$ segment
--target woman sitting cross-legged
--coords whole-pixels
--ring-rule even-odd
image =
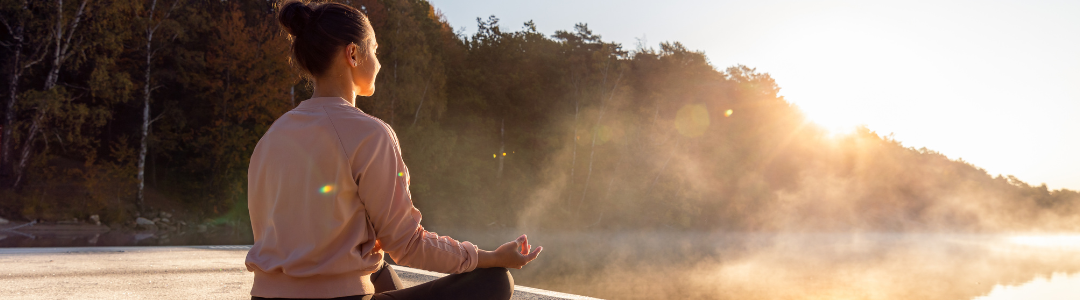
[[[309,4],[290,0],[280,6],[278,20],[291,37],[291,61],[314,82],[314,95],[277,119],[259,141],[251,157],[248,176],[248,202],[255,242],[246,259],[247,270],[254,272],[253,299],[278,298],[399,299],[509,299],[513,291],[513,280],[506,268],[520,268],[537,257],[543,247],[532,248],[524,235],[491,251],[482,250],[468,242],[462,242],[424,230],[420,224],[421,214],[412,204],[409,186],[410,174],[403,161],[396,134],[387,124],[355,107],[355,96],[372,96],[376,76],[381,67],[376,57],[377,41],[366,16],[357,9],[338,3]],[[403,265],[452,274],[414,287],[404,289],[392,267],[384,262],[384,253]]]

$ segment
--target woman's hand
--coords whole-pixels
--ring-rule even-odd
[[[478,259],[477,268],[482,268],[499,267],[520,269],[525,265],[535,259],[544,247],[537,247],[534,252],[528,242],[527,238],[524,234],[515,240],[504,244],[500,246],[494,251],[478,250]]]

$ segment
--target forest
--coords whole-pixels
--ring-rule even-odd
[[[993,175],[971,164],[928,149],[917,149],[863,127],[849,134],[832,134],[810,121],[780,94],[780,85],[765,72],[746,66],[715,66],[701,53],[676,42],[627,46],[606,41],[584,23],[549,35],[538,31],[533,23],[506,25],[496,17],[478,18],[476,34],[457,33],[436,7],[424,0],[341,0],[368,13],[376,34],[382,67],[374,96],[357,98],[358,108],[389,123],[399,135],[405,163],[410,167],[413,202],[424,214],[424,225],[433,228],[543,228],[561,230],[665,229],[715,231],[1080,231],[1080,192],[1029,184],[1013,176]],[[288,63],[288,37],[275,21],[276,5],[273,0],[0,0],[0,117],[0,216],[12,220],[84,220],[95,214],[112,226],[133,226],[135,217],[166,210],[192,223],[206,222],[242,225],[247,221],[246,170],[254,145],[275,119],[311,95],[311,83]]]

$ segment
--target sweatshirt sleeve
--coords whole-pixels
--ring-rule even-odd
[[[382,128],[361,141],[352,159],[353,169],[357,179],[359,197],[364,203],[366,212],[379,244],[396,262],[406,266],[446,273],[462,273],[476,269],[478,250],[471,242],[460,242],[448,237],[427,231],[420,225],[421,214],[413,205],[409,188],[409,173],[402,159],[396,136],[390,127],[379,122]]]

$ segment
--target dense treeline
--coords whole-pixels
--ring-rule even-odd
[[[833,135],[808,122],[797,108],[778,95],[779,87],[768,75],[740,65],[717,71],[703,55],[676,42],[630,49],[604,40],[583,24],[550,36],[539,32],[530,21],[517,31],[506,30],[495,17],[477,21],[480,29],[470,37],[455,32],[436,9],[424,0],[344,0],[369,14],[380,44],[378,56],[383,65],[374,96],[357,100],[359,108],[388,122],[397,131],[412,178],[412,193],[429,226],[584,228],[686,228],[740,230],[924,230],[1079,229],[1080,193],[1029,185],[1013,177],[992,176],[974,166],[926,149],[913,149],[864,129],[847,135]],[[137,1],[51,0],[46,1],[0,0],[3,82],[0,215],[14,218],[71,219],[100,213],[107,222],[129,222],[137,212],[164,207],[176,207],[195,218],[218,217],[237,221],[246,217],[246,170],[251,149],[274,120],[311,94],[310,85],[287,62],[288,41],[274,20],[275,1],[141,0]]]

